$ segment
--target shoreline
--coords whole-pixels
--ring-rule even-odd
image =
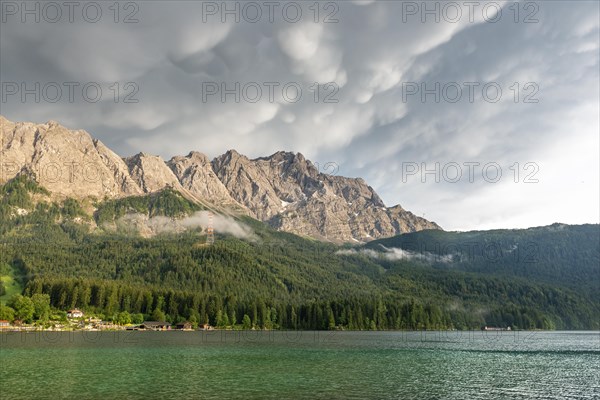
[[[460,333],[473,332],[492,333],[496,334],[501,333],[526,332],[596,332],[600,334],[600,330],[596,329],[582,329],[570,330],[566,329],[556,330],[534,329],[513,329],[509,330],[503,329],[486,330],[482,329],[467,329],[463,330],[453,329],[411,330],[397,329],[375,330],[360,330],[340,329],[326,330],[304,329],[224,329],[220,328],[206,329],[162,329],[158,330],[148,329],[129,329],[125,327],[121,328],[95,329],[40,329],[27,327],[18,329],[13,328],[9,329],[4,329],[0,328],[0,334],[22,332],[28,333],[45,332],[159,332],[163,333],[174,332],[266,332],[366,332],[404,332],[408,333],[445,332],[453,332]]]

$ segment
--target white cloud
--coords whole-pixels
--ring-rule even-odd
[[[291,24],[288,28],[281,31],[278,35],[278,41],[281,48],[288,56],[294,60],[301,61],[311,60],[316,54],[319,47],[323,30],[322,24],[308,23]]]
[[[168,233],[181,232],[189,229],[200,228],[205,232],[210,222],[209,211],[199,211],[190,216],[180,219],[161,216],[155,216],[150,218],[142,214],[128,214],[120,218],[116,223],[118,228],[136,231],[149,235],[154,235]],[[254,241],[258,240],[253,231],[246,225],[237,221],[230,217],[219,214],[214,214],[212,224],[215,233],[228,234],[238,238]]]
[[[364,255],[371,258],[378,259],[384,259],[392,261],[405,260],[414,260],[429,263],[450,263],[454,261],[454,256],[449,254],[443,255],[439,255],[428,252],[415,252],[404,250],[400,248],[389,248],[382,246],[383,251],[378,251],[371,249],[347,249],[339,250],[335,253],[338,255]]]

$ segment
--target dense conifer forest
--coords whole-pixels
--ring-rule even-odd
[[[175,191],[167,190],[153,195],[117,200],[100,200],[93,204],[83,204],[71,199],[50,201],[45,190],[26,178],[20,176],[0,188],[0,276],[13,278],[22,288],[22,295],[38,300],[47,295],[52,309],[63,310],[76,307],[109,318],[122,314],[131,320],[150,319],[177,322],[185,320],[222,327],[282,329],[478,329],[484,325],[522,329],[600,329],[600,271],[600,231],[598,225],[567,226],[561,225],[532,229],[457,233],[436,231],[424,231],[372,242],[362,246],[339,246],[272,230],[262,223],[246,217],[238,218],[238,222],[249,227],[254,235],[244,239],[217,233],[215,245],[205,246],[205,236],[200,227],[145,238],[131,232],[102,229],[104,225],[133,212],[151,216],[182,217],[201,209]],[[0,287],[0,298],[14,306],[17,299],[7,299],[4,277]],[[95,210],[93,214],[87,211],[92,205]]]

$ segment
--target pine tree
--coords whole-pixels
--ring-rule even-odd
[[[251,329],[252,325],[252,323],[249,316],[246,314],[244,314],[242,322],[242,328],[246,330]]]

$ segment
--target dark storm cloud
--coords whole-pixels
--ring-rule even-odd
[[[423,3],[381,2],[340,2],[332,23],[321,22],[333,9],[320,9],[319,23],[314,22],[307,3],[303,3],[304,17],[292,24],[276,13],[273,23],[264,17],[256,23],[228,21],[222,24],[219,15],[204,15],[202,2],[138,2],[137,23],[114,23],[110,13],[93,25],[80,18],[73,23],[23,23],[13,15],[1,24],[0,79],[4,82],[97,82],[104,90],[102,99],[94,104],[80,99],[55,103],[11,100],[2,103],[2,114],[13,120],[45,121],[54,118],[71,128],[85,128],[125,157],[140,150],[168,157],[195,149],[214,157],[232,147],[250,156],[263,156],[282,149],[301,152],[317,162],[336,161],[341,175],[364,177],[390,205],[397,203],[450,229],[525,226],[555,222],[593,222],[598,220],[598,2],[538,2],[534,17],[539,22],[523,23],[532,10],[522,2],[516,23],[513,2],[507,3],[499,20],[493,24],[481,17],[482,2],[470,22],[464,5],[459,22],[434,21],[432,15],[422,24],[420,15],[407,13],[407,7]],[[401,179],[408,162],[434,168],[436,161],[442,167],[452,162],[497,163],[502,169],[502,179],[495,183],[486,182],[479,168],[472,183],[466,176],[453,184],[426,174],[424,184],[419,173]],[[257,83],[264,93],[256,103],[203,95],[209,82],[228,85]],[[442,85],[456,81],[463,89],[463,97],[458,102],[406,94],[407,85]],[[114,102],[110,86],[118,83],[121,96],[132,93],[123,87],[128,81],[136,84],[135,103]],[[303,98],[296,102],[286,101],[280,89],[288,82],[301,86]],[[480,86],[492,82],[502,88],[502,97],[496,102],[485,101]],[[524,184],[525,162],[536,162],[538,183]],[[473,103],[468,100],[464,82],[478,82]],[[536,85],[538,103],[523,103],[524,97],[534,91],[528,83]],[[272,101],[268,98],[267,82],[279,82]],[[311,87],[332,82],[339,88],[321,86],[317,102]],[[516,184],[511,166],[519,162],[520,174]],[[519,84],[519,99],[514,102],[514,85]],[[337,103],[323,102],[329,94]]]

